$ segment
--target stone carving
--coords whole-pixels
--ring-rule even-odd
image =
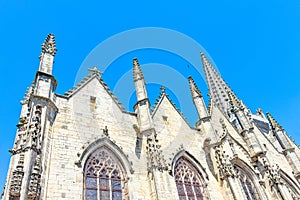
[[[14,144],[14,148],[10,151],[11,153],[15,154],[18,149],[22,149],[23,145],[24,147],[23,143],[26,142],[26,133],[27,125],[28,121],[26,117],[22,117],[24,118],[20,118],[20,120],[19,124],[17,124],[18,129],[17,132],[17,136]]]
[[[31,123],[28,123],[28,118],[24,117],[20,118],[20,121],[18,125],[17,138],[15,142],[14,147],[10,152],[13,154],[19,154],[20,158],[18,164],[13,172],[12,178],[10,186],[10,197],[19,197],[20,195],[22,181],[24,174],[23,170],[24,166],[24,154],[23,152],[29,149],[33,149],[37,154],[37,156],[32,171],[30,179],[29,188],[28,199],[37,199],[39,194],[40,172],[40,151],[41,143],[40,145],[41,127],[41,122],[42,106],[39,105],[35,106],[35,111],[31,119]]]
[[[103,133],[105,136],[109,136],[107,126],[105,126],[104,130],[103,128]]]
[[[226,179],[228,177],[236,177],[237,175],[237,174],[232,163],[231,162],[228,155],[225,154],[225,151],[223,151],[223,148],[221,144],[215,147],[214,148],[215,152],[215,156],[217,165],[217,167],[219,170],[219,175],[222,180]]]
[[[168,170],[168,167],[165,160],[161,150],[159,150],[161,146],[159,144],[158,146],[158,141],[156,137],[156,134],[155,134],[147,137],[147,144],[146,148],[147,152],[147,158],[148,172],[150,173],[155,169],[159,170],[160,171]]]
[[[28,199],[38,199],[38,198],[40,191],[40,177],[41,179],[40,170],[40,157],[41,156],[37,155],[33,169],[30,179],[28,195]]]
[[[264,168],[267,175],[266,178],[268,178],[270,183],[270,187],[271,186],[278,184],[281,184],[280,169],[278,164],[275,164],[271,165],[265,156],[261,158],[261,163],[262,163]]]
[[[9,195],[12,197],[19,197],[20,195],[22,181],[24,174],[23,170],[24,158],[24,154],[20,154],[19,160],[15,170],[13,171],[12,176],[11,182],[10,184]]]
[[[222,131],[223,129],[222,134],[221,136],[220,134],[219,141],[220,142],[224,139],[225,139],[228,134],[228,131],[226,126],[224,122],[224,119],[220,118],[219,121],[220,122],[222,126]]]
[[[35,111],[34,115],[31,119],[31,123],[28,123],[28,118],[26,117],[21,117],[20,120],[19,124],[16,126],[18,127],[16,141],[15,139],[14,147],[9,151],[13,154],[16,154],[20,152],[25,151],[30,148],[34,149],[37,153],[38,151],[39,153],[41,144],[40,145],[41,127],[41,119],[42,107],[39,105],[37,105]]]
[[[55,38],[54,34],[48,34],[47,38],[46,38],[44,43],[42,45],[42,53],[48,53],[52,55],[53,56],[55,56],[57,50],[56,47]]]
[[[102,72],[98,70],[99,69],[95,66],[92,68],[88,68],[88,70],[91,74],[99,76],[102,75]]]
[[[40,143],[41,122],[41,118],[42,108],[40,105],[37,105],[35,110],[34,117],[33,115],[32,120],[29,126],[29,133],[31,137],[31,148],[38,152],[40,149],[41,144]]]
[[[22,105],[27,104],[28,104],[31,96],[34,92],[34,87],[35,85],[33,81],[31,85],[31,86],[27,88],[27,90],[24,97],[24,98],[25,99],[20,102]]]
[[[276,164],[272,165],[272,166],[268,168],[269,174],[269,180],[270,180],[272,184],[270,185],[275,184],[281,184],[280,171],[280,169],[278,165],[279,164]]]

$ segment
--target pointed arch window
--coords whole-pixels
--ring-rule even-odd
[[[126,191],[126,178],[124,169],[120,161],[113,152],[105,147],[101,147],[89,156],[85,165],[84,178],[85,183],[84,184],[84,190],[85,200],[123,200],[127,192]]]
[[[291,196],[292,196],[293,200],[297,200],[300,199],[300,195],[298,191],[299,191],[296,186],[296,184],[294,184],[291,180],[290,182],[290,178],[287,177],[289,176],[284,175],[286,176],[281,176],[281,180],[282,182],[287,188]]]
[[[174,170],[174,175],[177,188],[179,197],[180,200],[204,200],[208,199],[208,197],[206,189],[206,185],[204,182],[202,177],[194,165],[189,162],[188,160],[183,157],[181,157],[176,163]]]
[[[258,200],[260,199],[258,195],[257,190],[251,178],[250,177],[243,169],[236,165],[235,167],[238,173],[240,182],[244,193],[247,199],[248,200]]]

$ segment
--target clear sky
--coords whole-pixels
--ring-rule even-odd
[[[1,112],[0,123],[0,192],[4,184],[10,156],[7,150],[12,148],[21,107],[19,103],[22,99],[26,89],[33,80],[39,63],[40,47],[48,33],[55,33],[58,51],[55,59],[54,74],[59,84],[56,92],[62,94],[73,87],[78,72],[84,60],[95,47],[108,38],[123,31],[146,27],[159,27],[177,31],[193,39],[204,47],[216,64],[222,76],[239,97],[254,113],[258,107],[271,113],[294,139],[300,145],[300,87],[300,38],[300,2],[295,0],[251,1],[202,1],[202,0],[186,2],[172,1],[89,1],[89,3],[81,1],[26,1],[0,0],[0,7],[0,81],[1,93],[0,108]],[[138,57],[146,72],[151,63],[156,66],[155,70],[145,73],[146,81],[150,82],[148,89],[151,102],[154,102],[159,92],[158,85],[165,85],[167,91],[178,105],[186,110],[182,109],[190,124],[194,125],[196,118],[194,109],[185,104],[179,89],[187,88],[187,82],[177,81],[191,74],[204,94],[208,92],[203,78],[197,72],[203,66],[194,66],[184,58],[166,51],[154,49],[142,49],[129,52],[116,59],[110,66],[99,66],[106,68],[103,78],[113,90],[128,110],[132,110],[135,98],[129,89],[130,96],[123,95],[124,88],[117,88],[121,84],[118,80],[126,80],[127,75],[132,66],[132,58]],[[169,85],[162,81],[152,81],[151,77],[155,74],[168,80]],[[168,71],[171,67],[175,73],[169,76]],[[129,88],[134,84],[129,79]],[[97,59],[102,60],[101,54]]]

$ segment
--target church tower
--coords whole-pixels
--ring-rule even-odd
[[[21,102],[22,107],[15,140],[13,148],[10,151],[12,155],[3,199],[12,199],[16,200],[31,199],[39,199],[40,194],[44,188],[44,177],[47,167],[47,152],[49,152],[49,138],[51,134],[52,125],[55,119],[56,114],[58,110],[55,104],[55,97],[54,93],[57,85],[57,81],[52,74],[54,59],[56,52],[55,38],[53,34],[49,34],[42,45],[42,51],[40,57],[40,65],[33,82],[27,91],[24,98]]]

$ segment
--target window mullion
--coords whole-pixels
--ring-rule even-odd
[[[99,171],[97,174],[97,199],[100,200],[100,191],[101,193],[100,186],[100,180]]]
[[[182,183],[183,183],[184,194],[185,194],[186,199],[188,199],[188,195],[185,182],[184,183],[184,179],[185,175],[182,177],[183,181]]]
[[[251,199],[251,200],[253,200],[253,195],[249,189],[249,187],[248,187],[247,181],[246,181],[246,188],[248,192]],[[253,191],[253,192],[255,192]],[[251,183],[250,184],[251,184]],[[252,185],[251,185],[252,186]],[[255,195],[255,194],[254,195]]]
[[[112,200],[113,196],[112,195],[113,191],[112,188],[112,180],[110,175],[109,180],[109,184],[110,196],[110,200]]]
[[[191,186],[193,191],[194,197],[196,200],[197,200],[197,198],[195,190],[195,184],[193,182],[193,178],[190,178],[190,182],[192,183]]]

